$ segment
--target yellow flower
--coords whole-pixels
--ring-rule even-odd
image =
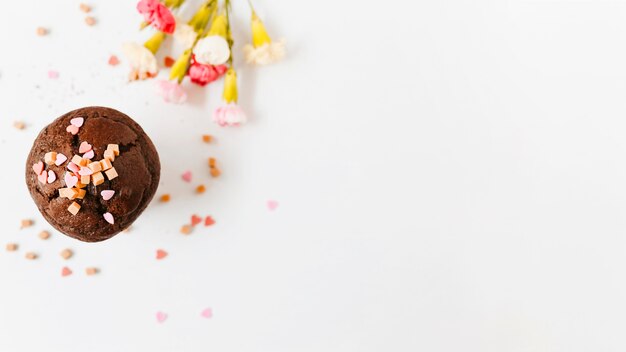
[[[225,75],[225,79],[223,95],[223,99],[227,104],[232,102],[236,103],[238,100],[237,77],[236,71],[232,67],[228,69]]]
[[[173,65],[170,72],[170,80],[176,79],[179,83],[183,81],[188,69],[191,56],[191,51],[192,50],[188,49],[179,57]]]
[[[166,36],[166,34],[162,32],[158,31],[149,39],[144,43],[144,46],[154,54],[156,54],[160,47]]]
[[[285,45],[283,41],[276,42],[272,42],[263,23],[253,10],[251,22],[252,34],[252,44],[245,45],[243,49],[247,62],[259,65],[265,65],[279,61],[285,56]]]

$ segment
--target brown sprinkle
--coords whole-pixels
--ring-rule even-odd
[[[25,254],[25,258],[31,260],[37,259],[38,257],[38,255],[36,253],[32,252],[28,252]]]
[[[99,273],[99,269],[94,267],[89,267],[85,269],[86,275],[91,276],[95,275]]]
[[[85,18],[85,22],[88,26],[92,26],[96,24],[96,21],[94,17],[88,16]]]
[[[171,196],[168,194],[164,194],[160,197],[159,201],[162,202],[169,202],[171,200]]]
[[[205,185],[200,185],[196,187],[196,193],[201,194],[205,192],[206,190],[206,189]]]
[[[38,27],[36,30],[36,34],[39,36],[44,36],[48,34],[48,30],[46,28],[42,27]]]
[[[73,251],[69,249],[64,249],[60,254],[62,258],[66,260],[70,259],[73,255]]]
[[[185,235],[189,235],[192,232],[193,228],[191,225],[183,225],[180,230],[181,233]]]
[[[47,231],[43,231],[39,233],[38,237],[43,240],[45,240],[49,239],[50,235],[51,234]]]
[[[79,6],[80,10],[85,13],[89,13],[92,9],[91,6],[88,5],[84,3],[81,3]]]
[[[202,138],[203,142],[207,143],[211,143],[213,138],[211,135],[203,135]]]
[[[21,220],[21,224],[20,229],[23,229],[32,226],[34,223],[34,221],[29,219],[23,219],[25,220]]]
[[[24,122],[19,121],[15,121],[13,125],[15,129],[21,130],[25,129],[26,126]]]
[[[10,243],[6,245],[6,251],[12,252],[17,250],[18,248],[18,244],[14,243]]]

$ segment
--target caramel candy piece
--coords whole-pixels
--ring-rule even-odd
[[[66,260],[70,259],[73,255],[73,251],[69,249],[64,249],[60,254],[62,258]]]
[[[78,155],[74,155],[71,161],[75,164],[82,167],[85,167],[89,161],[88,159],[85,159]]]
[[[215,168],[216,164],[216,159],[212,157],[210,159],[209,157],[208,163],[210,168]]]
[[[82,175],[80,178],[80,183],[86,185],[90,183],[91,176],[89,175]]]
[[[102,166],[100,162],[98,161],[89,163],[87,167],[93,172],[95,173],[101,171],[102,171]]]
[[[81,207],[78,203],[74,202],[68,207],[68,211],[73,215],[76,215],[79,211]]]
[[[104,153],[104,157],[105,159],[109,159],[112,163],[115,159],[115,154],[113,150],[107,149]]]
[[[213,139],[211,135],[203,135],[202,138],[205,143],[210,143],[212,140]]]
[[[50,233],[47,231],[43,231],[39,233],[38,237],[43,240],[47,240],[50,236]]]
[[[85,23],[89,26],[91,26],[95,25],[96,21],[94,17],[89,16],[85,18]]]
[[[160,202],[169,202],[171,200],[171,196],[168,194],[163,194],[159,199]]]
[[[38,27],[36,30],[36,34],[39,36],[44,36],[48,34],[48,30],[46,28],[42,27]]]
[[[63,198],[67,198],[71,200],[75,199],[76,198],[78,193],[77,189],[71,188],[61,188],[57,191],[59,191],[59,196]]]
[[[185,235],[189,235],[192,232],[193,228],[191,225],[183,225],[180,230],[181,233]]]
[[[36,253],[32,252],[28,252],[25,254],[25,258],[31,260],[37,259],[38,255]]]
[[[220,170],[214,167],[210,169],[210,173],[212,177],[219,177],[221,174]]]
[[[18,249],[18,245],[14,243],[10,243],[6,245],[6,251],[13,252],[11,251],[16,251]]]
[[[105,180],[103,175],[102,172],[98,172],[92,175],[92,180],[94,185],[97,186],[103,183],[104,183]]]
[[[56,152],[49,152],[45,154],[44,158],[44,162],[48,165],[54,165],[56,160],[57,154]]]
[[[79,6],[80,10],[85,13],[89,13],[91,11],[91,7],[88,5],[84,3],[81,3]]]
[[[112,164],[110,160],[108,159],[104,159],[100,161],[101,167],[101,171],[105,171],[110,169],[112,166]]]
[[[109,180],[112,180],[118,177],[118,173],[117,173],[115,168],[113,166],[112,168],[104,172]]]
[[[79,181],[75,187],[78,189],[82,189],[86,187],[87,185],[88,184],[83,184],[79,179]]]
[[[107,150],[111,150],[113,151],[115,156],[119,156],[120,152],[119,151],[119,145],[115,144],[110,144],[107,146]]]
[[[206,187],[203,185],[198,185],[196,189],[196,193],[201,194],[205,192],[206,191]]]
[[[99,271],[99,269],[94,267],[89,267],[85,269],[86,275],[91,276],[92,276],[98,273]]]
[[[78,199],[82,199],[84,198],[86,194],[86,190],[82,189],[78,189],[77,191],[77,195],[75,197]]]
[[[21,220],[21,224],[20,229],[23,229],[32,226],[34,224],[33,220],[27,219],[23,219],[25,220]]]

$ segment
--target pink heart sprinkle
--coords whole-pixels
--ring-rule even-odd
[[[61,165],[67,161],[68,157],[61,153],[58,153],[56,157],[55,164],[56,166],[60,166]]]
[[[93,150],[88,151],[87,153],[83,154],[83,158],[88,159],[93,159],[95,155]]]
[[[65,130],[73,135],[75,135],[79,132],[79,128],[73,125],[69,125]]]
[[[40,162],[36,163],[32,166],[33,170],[36,174],[36,175],[40,175],[43,171],[44,165],[42,161],[38,161]]]
[[[84,118],[82,117],[78,117],[70,120],[70,124],[74,126],[79,128],[83,126],[84,122]]]
[[[80,145],[79,148],[79,153],[85,153],[91,150],[92,150],[92,146],[88,143],[83,141]]]
[[[78,173],[80,171],[80,167],[74,163],[72,162],[70,162],[67,167],[67,168],[75,173]]]
[[[38,174],[38,179],[40,183],[45,184],[47,183],[47,179],[48,175],[46,172],[42,172],[39,176]]]
[[[67,188],[73,188],[78,182],[78,177],[73,175],[69,172],[64,175],[64,180]]]
[[[81,167],[80,172],[79,170],[79,175],[84,176],[88,176],[93,174],[93,171],[90,169],[85,167]]]
[[[104,214],[103,215],[104,219],[109,223],[112,224],[114,224],[114,218],[112,214],[108,212]]]
[[[208,319],[212,318],[213,315],[212,310],[211,308],[206,308],[201,312],[201,316]]]
[[[48,78],[53,79],[57,79],[59,76],[59,72],[57,71],[52,70],[48,71]]]
[[[111,199],[114,196],[115,192],[116,191],[110,190],[103,190],[101,193],[103,200],[107,201]]]
[[[156,313],[156,319],[158,323],[163,323],[167,318],[167,314],[159,311],[159,312]]]
[[[55,173],[51,170],[49,170],[48,173],[48,177],[47,182],[50,184],[54,182],[57,178]]]
[[[192,180],[192,173],[191,171],[187,171],[182,174],[182,179],[186,182],[191,182]]]
[[[278,201],[273,200],[269,200],[268,202],[267,200],[267,206],[270,211],[275,211],[279,204]]]

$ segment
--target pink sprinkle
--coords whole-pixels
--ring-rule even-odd
[[[91,150],[92,150],[92,146],[88,143],[83,141],[80,145],[79,148],[79,153],[85,153]]]
[[[84,122],[84,118],[82,117],[77,117],[70,120],[70,124],[74,126],[79,128],[83,126]]]
[[[64,176],[64,180],[67,188],[73,188],[78,182],[78,177],[71,174],[72,173],[67,172]]]
[[[269,200],[268,202],[267,200],[267,206],[270,211],[272,211],[276,210],[279,204],[278,201],[273,200]]]
[[[51,170],[49,170],[48,173],[48,177],[47,182],[50,184],[54,182],[57,178],[55,173]]]
[[[95,155],[93,150],[88,151],[87,153],[83,154],[83,158],[88,159],[93,159]]]
[[[115,192],[116,191],[110,190],[103,190],[101,193],[103,200],[107,201],[111,199],[114,196]]]
[[[51,79],[57,79],[59,76],[59,72],[57,71],[52,70],[48,71],[48,78]]]
[[[210,308],[206,308],[201,312],[201,316],[208,319],[212,318],[213,314],[212,309]]]
[[[39,176],[38,174],[38,179],[40,183],[45,184],[47,183],[47,179],[48,175],[46,172],[42,172]]]
[[[78,173],[80,171],[80,167],[74,163],[72,162],[70,162],[67,167],[67,168],[75,173]]]
[[[114,224],[114,218],[112,214],[108,212],[104,214],[103,215],[104,219],[109,223],[112,224]]]
[[[191,171],[187,171],[182,174],[182,179],[186,182],[191,182],[192,180],[192,173]]]
[[[159,312],[156,313],[156,319],[158,323],[163,323],[167,318],[167,314],[159,311]]]
[[[60,166],[61,165],[67,161],[68,157],[61,153],[58,153],[56,157],[55,164],[56,166]]]
[[[90,169],[85,167],[81,167],[80,172],[79,170],[79,175],[84,176],[88,176],[93,174],[93,171]]]
[[[33,170],[36,174],[36,175],[40,175],[43,171],[44,167],[44,165],[42,161],[39,161],[32,166]]]
[[[73,135],[75,135],[79,132],[79,128],[73,125],[69,125],[65,130]]]
[[[119,64],[119,60],[116,55],[111,55],[108,61],[108,64],[112,66],[115,66]]]

